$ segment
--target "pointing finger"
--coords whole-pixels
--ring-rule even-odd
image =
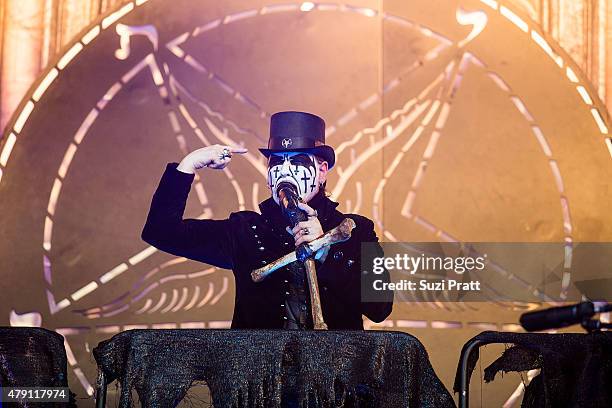
[[[230,149],[230,152],[235,153],[243,154],[248,152],[248,149],[244,147],[240,146],[228,146],[226,147]]]

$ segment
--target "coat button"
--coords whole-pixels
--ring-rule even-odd
[[[302,311],[306,311],[307,309],[306,305],[301,305],[301,309]]]
[[[261,251],[264,251],[265,249],[266,248],[262,246],[258,248],[260,252]]]
[[[253,237],[258,238],[258,235],[256,234],[253,235],[255,236]]]
[[[333,257],[337,261],[341,260],[343,256],[343,252],[341,251],[339,251],[335,253]]]
[[[256,229],[257,226],[256,225],[252,225],[251,227],[252,229]]]
[[[329,289],[325,286],[323,286],[323,290],[326,291]]]
[[[349,267],[353,265],[355,261],[351,259],[350,258],[347,262],[347,266],[349,266]]]
[[[264,260],[263,260],[260,262],[264,265],[268,263]]]

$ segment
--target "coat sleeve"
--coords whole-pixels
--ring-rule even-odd
[[[346,267],[346,263],[342,262],[342,266],[336,267],[332,274],[334,278],[327,281],[326,285],[332,289],[335,297],[346,309],[352,309],[359,308],[362,315],[364,315],[374,322],[380,322],[386,319],[390,314],[392,310],[393,300],[393,292],[385,293],[384,301],[376,302],[366,302],[362,301],[361,291],[362,279],[361,273],[362,269],[361,264],[361,243],[366,242],[371,242],[375,247],[376,256],[383,256],[383,251],[381,247],[378,243],[378,238],[374,229],[374,223],[366,217],[354,214],[345,214],[356,222],[356,227],[353,231],[349,240],[353,242],[350,249],[351,253],[349,256],[357,263],[351,267]],[[386,269],[377,279],[381,279],[386,282],[390,281],[389,273]],[[329,255],[324,263],[334,262]]]
[[[140,237],[146,242],[161,250],[177,256],[184,257],[227,269],[232,269],[232,260],[233,246],[231,222],[229,219],[213,220],[183,219],[187,200],[195,175],[181,172],[177,169],[178,163],[168,163],[153,197],[147,218]]]
[[[366,302],[360,301],[362,313],[364,315],[374,322],[381,322],[387,318],[391,313],[393,304],[393,292],[385,292],[386,298],[384,302]],[[374,223],[370,220],[364,217],[365,223],[361,233],[359,237],[361,242],[367,242],[374,243],[377,256],[385,256],[382,248],[378,242],[379,241],[374,229]],[[390,282],[390,276],[386,268],[380,277],[384,282]],[[361,273],[357,279],[359,282],[359,293],[361,296]],[[359,267],[358,271],[361,271],[361,252],[358,258]]]

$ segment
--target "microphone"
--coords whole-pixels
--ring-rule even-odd
[[[288,182],[282,182],[278,185],[277,194],[279,198],[279,203],[281,207],[283,215],[289,220],[291,227],[295,227],[299,222],[308,220],[308,218],[305,212],[298,207],[299,197],[296,186]],[[296,257],[298,261],[303,262],[313,256],[313,251],[308,244],[304,242],[296,248]]]
[[[277,188],[277,193],[282,211],[285,217],[289,220],[292,227],[295,227],[299,222],[308,220],[305,212],[298,207],[299,197],[296,186],[288,182],[281,182]]]
[[[520,323],[523,328],[528,331],[539,331],[551,329],[560,328],[582,323],[584,319],[589,319],[595,314],[599,312],[593,302],[587,301],[576,304],[567,306],[549,308],[545,310],[529,312],[520,316]]]

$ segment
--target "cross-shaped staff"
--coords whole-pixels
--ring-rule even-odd
[[[315,330],[325,330],[327,327],[323,319],[315,267],[313,256],[319,249],[341,242],[348,240],[351,236],[351,231],[356,225],[354,221],[349,218],[345,218],[338,226],[332,229],[320,237],[306,244],[300,245],[297,250],[290,253],[252,272],[251,277],[254,282],[260,282],[272,273],[282,267],[298,260],[303,262],[306,269],[311,300],[311,309],[313,320]]]

